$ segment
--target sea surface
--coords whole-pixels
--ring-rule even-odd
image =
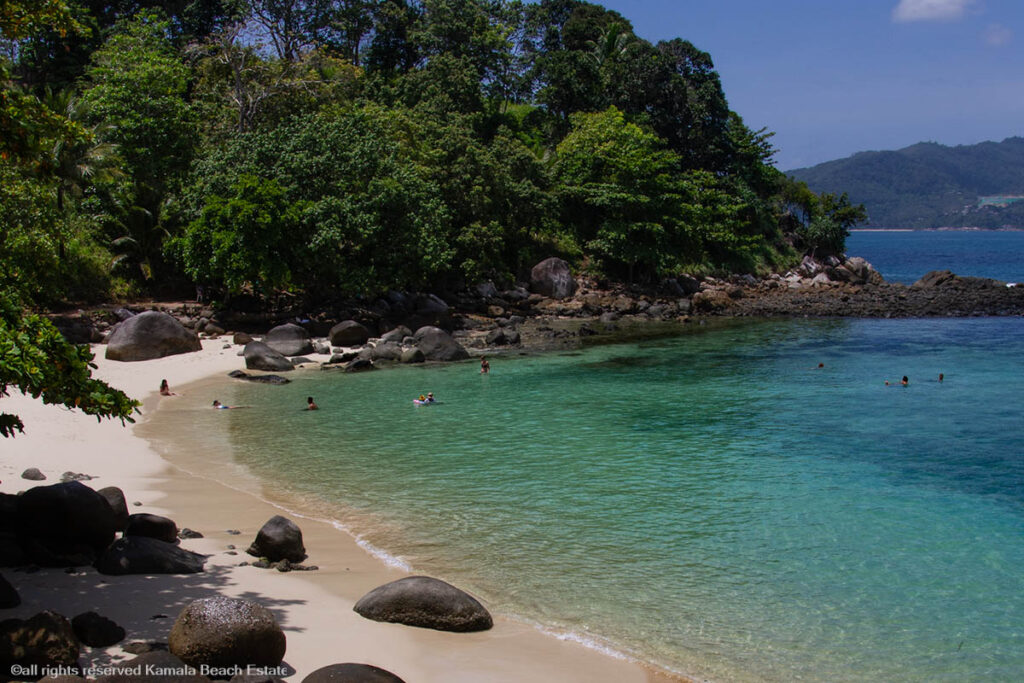
[[[683,327],[667,338],[547,354],[494,356],[490,375],[480,375],[476,361],[441,366],[408,366],[365,374],[298,372],[285,387],[233,383],[215,388],[221,401],[250,406],[247,410],[201,411],[192,431],[219,448],[302,512],[339,521],[385,560],[453,582],[477,595],[489,608],[597,648],[717,681],[1018,681],[1024,670],[1024,318],[716,321]],[[440,402],[415,407],[411,399],[431,390]],[[311,394],[322,410],[301,411]],[[885,386],[907,374],[909,386]]]
[[[951,230],[947,231],[854,230],[847,240],[847,253],[851,256],[860,256],[866,259],[890,282],[911,284],[931,270],[949,270],[961,276],[987,277],[1007,282],[1024,283],[1024,231]]]

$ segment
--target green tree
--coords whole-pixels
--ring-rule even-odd
[[[36,315],[24,315],[10,294],[0,293],[0,398],[8,396],[12,388],[49,404],[63,405],[100,418],[117,418],[124,422],[134,422],[132,415],[141,403],[128,397],[125,393],[91,377],[93,355],[87,346],[69,344],[50,322]],[[24,424],[16,414],[0,413],[0,436],[9,437],[24,431]]]
[[[231,293],[239,293],[247,284],[263,295],[291,284],[291,266],[296,262],[293,253],[300,242],[295,238],[302,233],[300,222],[303,204],[289,202],[283,189],[274,180],[265,180],[249,175],[241,175],[232,186],[230,197],[210,196],[200,217],[189,225],[179,245],[186,272],[198,282],[224,286]]]

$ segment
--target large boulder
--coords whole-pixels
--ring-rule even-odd
[[[29,678],[34,680],[40,677],[42,669],[62,667],[69,669],[76,667],[80,649],[80,645],[68,619],[60,614],[48,610],[39,613],[26,620],[18,619],[10,619],[0,622],[0,666],[4,671],[4,680],[8,680],[12,665],[34,668],[40,672]]]
[[[952,283],[956,283],[959,279],[957,275],[948,270],[934,270],[927,273],[911,286],[916,289],[927,289],[941,286]]]
[[[322,667],[308,674],[300,683],[405,683],[402,679],[388,671],[372,665],[357,663],[341,663]]]
[[[549,298],[562,299],[570,297],[575,293],[577,285],[572,276],[568,263],[558,257],[551,257],[539,263],[532,268],[530,280],[530,290]]]
[[[306,558],[301,529],[292,521],[280,515],[276,515],[266,522],[260,530],[247,552],[256,557],[264,557],[273,562],[284,560],[295,563],[300,562]]]
[[[347,320],[337,324],[330,329],[329,336],[331,345],[337,347],[344,347],[359,346],[366,343],[370,336],[370,332],[365,326],[358,322],[353,320]]]
[[[299,356],[313,353],[314,349],[308,330],[298,325],[290,323],[272,328],[265,336],[263,342],[271,348],[284,356]]]
[[[176,543],[178,536],[178,528],[175,522],[167,517],[146,513],[137,513],[129,516],[124,532],[124,536],[137,536],[153,538],[169,543]]]
[[[122,641],[126,634],[125,629],[112,620],[93,611],[89,611],[72,617],[71,624],[73,629],[80,642],[90,647],[107,647]]]
[[[468,358],[469,354],[449,333],[437,327],[431,326],[426,326],[418,329],[414,336],[415,346],[420,349],[427,360],[440,361],[456,361]]]
[[[709,289],[694,294],[691,300],[691,304],[694,311],[708,313],[714,313],[721,312],[731,307],[734,303],[732,299],[725,290],[719,289]]]
[[[242,354],[245,360],[246,368],[265,371],[289,371],[295,368],[286,356],[260,341],[254,341],[245,345]]]
[[[362,616],[376,621],[389,622],[453,632],[470,632],[490,629],[493,624],[491,615],[477,600],[463,591],[441,580],[423,576],[414,576],[401,579],[381,586],[364,595],[354,606],[354,610]]]
[[[201,344],[197,335],[184,327],[173,317],[165,313],[154,311],[148,311],[131,317],[120,324],[109,339],[105,355],[106,359],[122,361],[142,361],[201,350]]]
[[[72,481],[46,486],[33,487],[17,498],[16,506],[17,533],[31,560],[45,566],[74,566],[91,563],[115,538],[115,515],[106,498],[80,482]]]
[[[255,602],[243,599],[223,597],[213,597],[194,601],[181,612],[171,630],[168,643],[170,652],[193,667],[268,667],[280,664],[286,651],[286,636],[270,611]]]
[[[122,490],[117,487],[112,486],[99,489],[96,492],[105,498],[113,511],[116,531],[123,531],[128,524],[129,513],[125,496]]]
[[[412,331],[407,327],[400,325],[381,336],[381,342],[393,342],[400,343],[407,337],[412,336]]]
[[[113,543],[95,562],[96,569],[102,574],[115,575],[142,574],[186,574],[202,572],[205,561],[205,556],[185,550],[174,544],[143,536],[125,536]]]

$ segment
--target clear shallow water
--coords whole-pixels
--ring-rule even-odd
[[[1024,669],[1024,369],[1024,320],[1020,319],[747,321],[664,340],[545,356],[494,358],[491,376],[479,376],[476,363],[400,369],[360,375],[306,373],[284,388],[234,384],[230,401],[253,406],[248,411],[203,411],[197,433],[226,427],[237,461],[319,514],[328,513],[356,528],[369,541],[422,572],[445,578],[481,596],[488,606],[680,671],[722,680],[1017,680]],[[430,389],[442,402],[415,408],[410,399]],[[314,414],[299,411],[310,393],[322,408]],[[884,387],[884,383],[907,373],[910,387]]]
[[[961,276],[986,277],[1008,282],[1024,282],[1024,231],[855,231],[847,239],[847,253],[852,256],[860,256],[868,260],[889,282],[912,284],[930,270],[949,270]]]

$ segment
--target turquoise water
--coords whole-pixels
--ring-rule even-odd
[[[853,231],[847,241],[847,253],[852,256],[860,256],[870,261],[888,282],[911,284],[931,270],[950,270],[958,275],[991,278],[1007,282],[1024,282],[1024,231]]]
[[[282,388],[233,383],[219,398],[253,406],[245,411],[202,411],[197,434],[227,426],[235,460],[314,511],[344,521],[368,542],[420,572],[445,578],[479,595],[491,609],[524,618],[560,634],[713,680],[846,681],[1018,680],[1024,668],[1024,493],[1024,319],[747,321],[691,328],[674,338],[549,355],[493,357],[491,375],[481,376],[473,362],[437,367],[406,367],[360,375],[306,372]],[[415,408],[410,399],[429,390],[441,403]],[[322,410],[302,413],[306,395],[314,395]],[[883,385],[904,375],[911,377],[907,388]]]

